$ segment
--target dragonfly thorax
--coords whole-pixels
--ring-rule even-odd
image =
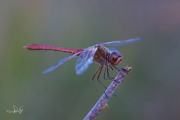
[[[104,64],[106,60],[107,56],[106,56],[108,53],[107,49],[103,46],[96,46],[98,47],[95,54],[94,55],[94,59],[92,59],[100,64]]]

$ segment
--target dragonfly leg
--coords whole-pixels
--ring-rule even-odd
[[[103,88],[107,89],[107,88],[98,78],[97,80],[102,87],[103,85]],[[108,97],[105,91],[103,91],[107,98],[108,98]],[[114,94],[113,93],[113,95],[114,95]]]
[[[126,70],[124,68],[118,68],[119,70],[117,71]],[[121,82],[119,82],[115,80],[114,79],[115,82],[119,83]],[[123,80],[122,81],[123,83]]]
[[[105,70],[104,74],[106,74],[106,75],[108,79],[107,80],[112,80],[112,79],[115,79],[112,77],[109,76],[109,69],[108,69],[109,68],[109,65],[106,65],[106,68],[107,68],[107,72],[106,69]],[[105,76],[104,77],[105,77]],[[105,78],[106,79],[106,78]]]
[[[104,75],[104,79],[109,80],[115,79],[114,78],[109,76],[109,72],[108,65],[105,66]],[[107,75],[107,79],[106,77]]]
[[[113,70],[114,70],[112,66],[110,65],[109,65],[112,71]]]
[[[121,71],[123,69],[121,68],[117,68],[116,66],[112,65],[112,68],[113,66],[116,70]]]
[[[93,76],[93,74],[92,81],[97,73],[98,73],[97,80],[99,84],[105,89],[107,89],[107,87],[99,79],[103,67],[103,64],[96,71]],[[100,90],[103,91],[103,93],[106,95],[107,98],[109,97],[107,96],[106,92],[97,83],[94,82],[95,84]],[[99,73],[98,72],[99,72]]]
[[[117,68],[116,66],[112,65],[110,65],[111,69],[113,69],[114,71],[113,66],[115,69],[116,70],[119,71],[123,70],[123,68]],[[118,83],[120,83],[115,80],[114,81]]]
[[[92,81],[93,80],[95,76],[102,66],[102,64],[96,71],[92,77]]]
[[[92,82],[102,91],[104,91],[102,92],[106,95],[107,99],[108,97],[105,91],[95,82]],[[100,83],[101,83],[101,82],[100,81]]]
[[[115,78],[109,77],[108,65],[106,64],[106,66],[105,66],[105,71],[104,71],[104,79],[106,79],[106,80],[113,80]],[[116,94],[113,94],[114,97],[116,97],[117,95]],[[107,73],[107,78],[105,77]],[[106,70],[107,69],[107,71]],[[106,73],[106,72],[108,72]],[[99,81],[100,82],[100,81]]]
[[[104,65],[103,64],[100,66],[100,70],[99,73],[97,77],[97,81],[98,80],[102,71]]]
[[[104,65],[102,64],[100,67],[98,77],[97,75],[97,80],[100,85],[105,89],[107,89],[107,88],[99,79],[101,73]],[[105,91],[103,91],[107,98],[108,98],[108,97]]]
[[[104,89],[107,89],[107,87],[99,80],[100,74],[101,74],[104,64],[101,65],[96,71],[93,76],[93,74],[92,81],[94,79],[95,76],[98,73],[97,80],[98,82]],[[106,92],[98,84],[95,83],[95,84],[99,89],[103,91],[107,98],[109,97],[107,96]],[[116,95],[113,94],[113,96],[115,96],[116,97]],[[99,72],[99,73],[98,72]]]
[[[109,67],[108,69],[109,65],[109,64],[107,60],[106,59],[105,64],[104,77],[104,79],[109,80],[115,79],[114,78],[109,76]],[[115,70],[111,67],[113,66],[110,66],[112,71],[113,70]],[[107,74],[107,79],[106,77]]]

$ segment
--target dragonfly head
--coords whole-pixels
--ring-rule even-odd
[[[121,54],[118,52],[112,52],[109,57],[109,62],[113,65],[117,65],[121,62],[123,58]]]

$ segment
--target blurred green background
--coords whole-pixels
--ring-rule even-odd
[[[76,75],[75,70],[76,59],[71,59],[52,72],[43,75],[42,72],[52,65],[56,64],[59,60],[69,55],[68,53],[57,52],[53,51],[29,51],[22,48],[26,44],[42,44],[70,48],[85,48],[98,43],[119,40],[124,40],[137,37],[145,38],[137,43],[116,47],[123,55],[123,62],[117,67],[131,66],[133,69],[116,91],[117,97],[112,97],[108,103],[110,108],[103,110],[96,120],[180,120],[180,72],[179,68],[180,60],[180,1],[176,0],[165,0],[147,1],[137,0],[135,1],[127,0],[31,0],[1,0],[0,3],[0,120],[49,120],[53,119],[64,120],[79,120],[84,118],[103,93],[91,82],[91,77],[97,68],[99,64],[92,64],[88,70],[82,75]],[[20,106],[24,106],[22,114],[7,113],[6,110],[13,110],[12,105]],[[107,85],[111,82],[103,80],[102,75],[101,80]],[[111,76],[116,76],[118,72],[111,72]]]

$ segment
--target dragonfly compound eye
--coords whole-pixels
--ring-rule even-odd
[[[119,54],[115,52],[112,52],[109,58],[110,63],[113,65],[118,65],[122,60],[122,56]]]

